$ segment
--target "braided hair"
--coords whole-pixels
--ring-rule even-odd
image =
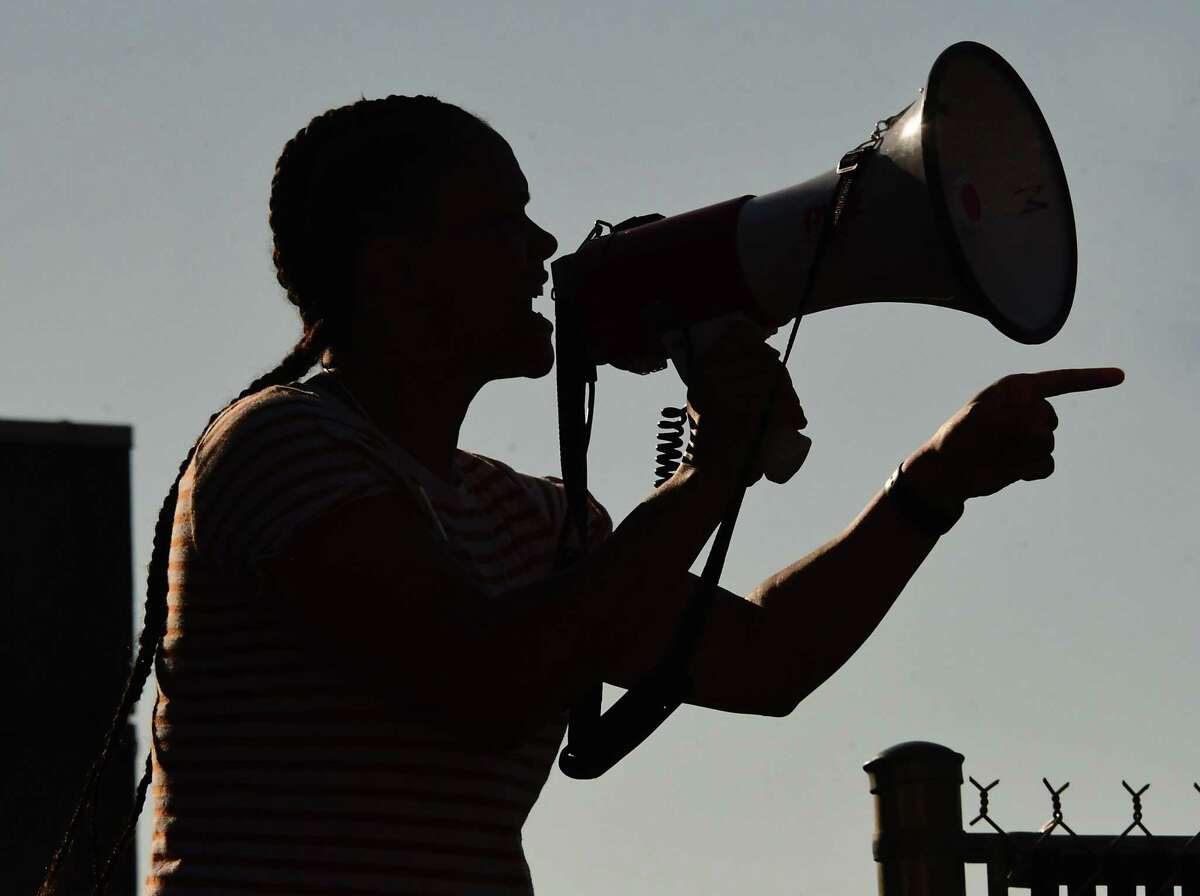
[[[210,418],[204,431],[232,404],[260,390],[300,379],[317,363],[348,348],[350,339],[349,293],[354,252],[371,236],[399,235],[418,243],[428,240],[433,229],[441,180],[479,146],[501,139],[485,120],[434,96],[395,96],[359,101],[319,114],[286,143],[276,164],[270,192],[269,213],[276,278],[300,316],[303,334],[284,358]],[[199,437],[187,454],[164,501],[157,520],[148,570],[143,624],[130,674],[99,754],[85,778],[81,796],[47,868],[38,896],[51,896],[85,810],[90,816],[94,894],[103,896],[115,865],[131,838],[153,775],[153,750],[148,756],[135,794],[134,807],[109,856],[101,866],[96,829],[97,794],[114,745],[143,690],[152,667],[157,668],[168,615],[168,556],[180,481],[195,455]],[[153,713],[150,734],[155,738]]]

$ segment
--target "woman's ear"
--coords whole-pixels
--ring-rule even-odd
[[[436,297],[428,254],[423,254],[402,237],[381,236],[370,239],[356,250],[352,263],[351,327],[357,347],[384,355],[399,354],[409,362],[429,363],[444,358],[446,336],[453,329],[446,317],[448,310]]]
[[[414,285],[414,254],[410,242],[403,238],[395,236],[376,236],[370,238],[357,248],[352,259],[352,282],[357,296],[390,295],[411,290]]]

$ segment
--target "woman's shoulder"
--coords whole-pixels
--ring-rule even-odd
[[[191,468],[191,511],[195,544],[218,564],[246,569],[278,547],[303,525],[345,502],[397,490],[398,479],[372,443],[375,434],[358,420],[353,410],[302,383],[269,387],[234,401],[213,420],[198,444]]]
[[[325,416],[350,411],[340,402],[311,380],[269,386],[233,401],[215,418],[206,433],[244,425],[259,418],[276,415],[296,415]]]
[[[198,471],[230,455],[259,458],[266,461],[282,447],[291,451],[302,450],[308,441],[315,447],[332,436],[365,443],[372,440],[372,432],[354,412],[337,399],[306,383],[270,386],[234,401],[217,415],[205,430],[197,445],[195,456]]]

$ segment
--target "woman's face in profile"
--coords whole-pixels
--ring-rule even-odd
[[[419,332],[409,332],[408,338],[424,341],[411,347],[425,356],[437,355],[458,369],[490,379],[543,376],[552,369],[554,357],[550,322],[533,308],[549,311],[549,287],[538,297],[548,272],[547,262],[557,249],[557,240],[527,217],[528,184],[509,146],[497,137],[468,163],[449,173],[443,183],[431,240],[413,260],[419,286],[415,300],[421,307]]]

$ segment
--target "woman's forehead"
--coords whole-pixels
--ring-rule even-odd
[[[511,149],[501,140],[491,141],[472,152],[465,161],[452,172],[446,183],[446,200],[476,202],[480,200],[501,200],[515,199],[527,202],[529,194],[529,185]]]

